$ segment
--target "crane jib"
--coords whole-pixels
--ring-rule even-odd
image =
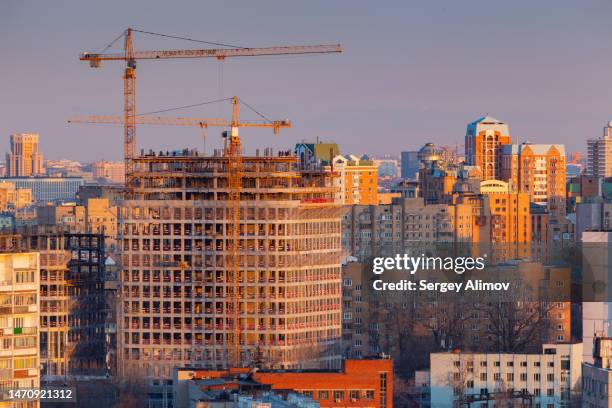
[[[247,56],[286,55],[321,53],[338,53],[343,51],[339,44],[334,45],[295,46],[283,47],[255,48],[223,49],[205,49],[183,50],[166,50],[136,51],[132,54],[134,59],[154,59],[177,58],[196,58],[215,57],[219,58]],[[80,60],[126,60],[126,53],[110,53],[106,54],[85,52],[80,55]]]

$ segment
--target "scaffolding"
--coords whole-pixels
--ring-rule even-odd
[[[135,159],[133,185],[119,209],[119,244],[123,268],[120,281],[118,365],[120,374],[145,373],[148,377],[171,378],[171,367],[192,365],[210,368],[223,368],[227,366],[229,348],[237,335],[240,345],[240,362],[242,366],[256,365],[279,368],[338,367],[341,355],[338,344],[341,334],[341,219],[344,209],[334,202],[335,187],[328,172],[306,173],[297,170],[297,158],[291,155],[243,157],[240,189],[239,211],[232,211],[230,197],[232,190],[227,156],[201,156],[192,151],[170,154],[147,154]],[[239,291],[233,296],[231,270],[235,262]],[[240,237],[234,248],[231,240],[233,224],[238,229]],[[238,222],[232,222],[232,216],[237,214]]]

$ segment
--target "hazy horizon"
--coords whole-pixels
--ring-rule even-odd
[[[197,1],[124,1],[87,2],[60,0],[53,3],[17,0],[4,0],[0,6],[1,63],[0,68],[0,153],[3,161],[11,133],[39,132],[42,152],[47,159],[70,159],[88,162],[101,159],[120,160],[122,156],[122,127],[66,124],[71,116],[94,114],[122,114],[122,62],[110,62],[97,71],[78,59],[79,52],[100,50],[129,26],[155,32],[250,47],[331,43],[342,43],[343,54],[308,56],[246,58],[222,61],[204,59],[157,61],[143,61],[138,64],[137,112],[146,112],[237,95],[272,119],[291,119],[295,126],[276,136],[265,130],[241,130],[241,135],[248,154],[267,146],[286,149],[303,140],[337,141],[343,153],[382,155],[417,149],[427,142],[452,146],[462,144],[467,123],[488,114],[509,124],[513,142],[564,143],[569,151],[586,151],[586,139],[600,136],[606,123],[612,119],[612,44],[612,26],[608,23],[612,3],[593,1],[555,1],[494,3],[487,1],[442,2],[387,1],[375,7],[371,2],[353,1],[287,3],[276,1],[217,3],[207,4]],[[138,127],[138,149],[161,150],[203,146],[201,129]],[[136,50],[202,48],[199,44],[135,34]],[[172,116],[229,117],[228,104],[223,108],[213,105],[167,113]],[[218,128],[208,130],[208,151],[221,145]],[[223,67],[223,80],[220,85],[220,63]],[[245,111],[244,118],[257,119]],[[121,50],[121,42],[111,50]]]

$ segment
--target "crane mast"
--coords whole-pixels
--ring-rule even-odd
[[[134,53],[132,39],[132,29],[128,28],[125,37],[125,59],[127,63],[124,74],[124,150],[125,172],[125,179],[126,187],[132,186],[132,178],[134,170],[134,166],[133,162],[136,150],[136,79],[136,61],[134,58]]]
[[[240,315],[240,207],[242,176],[241,147],[241,143],[238,132],[239,120],[239,107],[237,98],[233,97],[233,103],[232,120],[230,132],[228,136],[230,138],[229,147],[226,155],[228,158],[228,178],[229,196],[228,219],[230,232],[228,241],[229,247],[227,260],[229,268],[228,269],[232,293],[231,292],[232,306],[233,328],[231,347],[231,352],[228,354],[233,357],[233,361],[234,367],[239,367],[241,362],[241,333],[242,329]]]

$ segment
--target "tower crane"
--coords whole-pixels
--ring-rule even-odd
[[[222,61],[227,58],[253,56],[269,56],[332,53],[338,53],[342,51],[340,44],[272,47],[258,48],[243,48],[239,47],[229,48],[203,49],[171,50],[136,51],[133,45],[133,32],[139,32],[149,34],[162,35],[128,28],[123,34],[124,40],[124,52],[120,53],[90,52],[81,53],[79,59],[83,61],[89,61],[90,67],[100,68],[103,61],[126,61],[126,66],[123,77],[124,89],[124,141],[125,179],[126,187],[130,188],[132,180],[133,164],[136,148],[136,60],[151,60],[185,58],[215,58]]]

